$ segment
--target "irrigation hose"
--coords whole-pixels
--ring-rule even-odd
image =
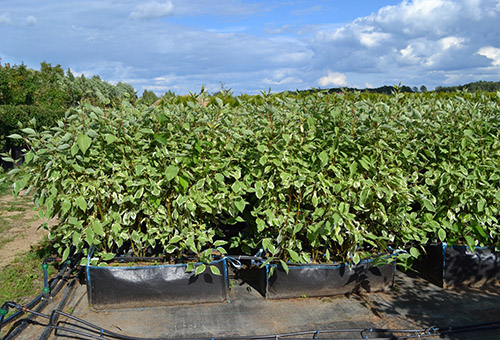
[[[491,322],[458,327],[414,329],[379,329],[373,328],[363,329],[359,328],[345,329],[336,329],[309,331],[295,332],[269,335],[226,337],[215,337],[184,339],[182,340],[265,340],[269,339],[284,340],[303,340],[305,335],[311,335],[313,339],[318,339],[319,334],[359,333],[362,339],[387,340],[410,339],[440,337],[447,334],[469,332],[481,331],[500,328],[500,321]],[[14,308],[49,320],[49,324],[45,333],[47,337],[53,329],[57,336],[62,336],[66,333],[78,336],[82,336],[93,339],[99,339],[103,340],[108,339],[133,340],[167,340],[167,338],[145,338],[128,336],[110,331],[84,320],[69,314],[63,312],[58,308],[49,315],[38,312],[12,302],[6,302],[3,307]],[[58,320],[60,315],[76,323],[63,322],[70,326],[78,327],[78,329],[61,326]],[[369,337],[368,334],[375,334],[378,333],[402,334],[401,336],[381,337]],[[64,305],[67,297],[71,291],[72,287],[68,287],[66,295],[59,307]],[[326,338],[322,337],[321,340],[339,340],[343,338]]]
[[[63,265],[57,276],[52,280],[49,286],[51,294],[48,298],[46,293],[43,292],[28,304],[24,306],[24,311],[16,308],[18,311],[5,319],[0,319],[0,331],[4,325],[8,324],[18,319],[19,317],[27,312],[31,314],[17,326],[8,333],[4,339],[5,340],[13,339],[23,330],[27,327],[29,321],[34,317],[35,313],[40,313],[46,306],[49,302],[51,297],[54,297],[66,283],[69,277],[72,273],[78,260],[79,261],[78,257],[76,257],[71,260],[66,261]],[[56,262],[45,259],[43,263],[52,262]],[[38,307],[33,311],[34,313],[28,312],[38,305]]]
[[[73,290],[76,284],[76,281],[83,271],[84,267],[81,267],[75,278],[70,282],[66,288],[66,292],[55,311],[53,311],[51,316],[49,325],[55,324],[58,319],[58,315],[54,312],[60,312],[65,306],[69,297]],[[42,334],[39,340],[47,340],[52,330],[52,329],[48,326]]]

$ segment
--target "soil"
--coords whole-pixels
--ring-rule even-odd
[[[10,194],[0,195],[0,267],[7,265],[12,262],[17,255],[28,251],[39,244],[48,233],[48,231],[40,227],[43,222],[48,222],[49,226],[57,225],[57,219],[45,220],[38,217],[32,201],[32,197],[20,195],[17,199]]]

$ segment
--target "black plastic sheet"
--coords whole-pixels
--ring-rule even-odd
[[[347,264],[333,265],[317,265],[313,264],[303,265],[288,265],[289,270],[288,275],[281,266],[272,264],[253,272],[259,276],[250,283],[253,285],[257,284],[260,292],[268,298],[272,299],[289,298],[310,297],[331,296],[353,293],[372,292],[385,290],[392,287],[394,280],[394,274],[395,268],[393,264],[388,264],[380,266],[374,266],[369,262],[364,262],[357,265],[353,265],[351,269]],[[271,276],[269,276],[272,265],[275,269]]]
[[[149,307],[167,305],[195,303],[217,302],[226,301],[228,297],[228,279],[226,259],[222,259],[211,263],[219,269],[221,275],[214,275],[208,267],[203,273],[196,276],[193,272],[186,272],[187,265],[183,264],[168,265],[99,267],[93,266],[87,266],[87,289],[89,304],[96,309],[115,309]]]
[[[477,248],[472,253],[467,246],[449,246],[445,243],[436,245],[429,245],[425,247],[426,253],[415,262],[414,267],[422,277],[439,286],[445,288],[460,286],[480,287],[490,285],[500,285],[500,254],[489,248]]]

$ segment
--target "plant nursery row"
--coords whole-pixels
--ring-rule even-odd
[[[127,102],[112,106],[83,104],[68,111],[55,127],[45,128],[32,121],[11,138],[25,145],[24,163],[10,172],[15,177],[14,190],[16,194],[25,189],[32,194],[42,217],[58,217],[60,223],[50,228],[50,239],[63,257],[67,257],[71,247],[85,254],[95,247],[90,265],[104,265],[118,255],[163,256],[171,263],[209,263],[215,254],[263,254],[268,263],[277,263],[287,271],[290,263],[330,264],[336,262],[358,263],[369,257],[381,261],[394,250],[405,250],[400,260],[418,257],[425,245],[443,242],[470,247],[500,247],[500,93],[458,93],[445,96],[433,93],[419,94],[366,95],[359,93],[262,94],[258,96],[213,96],[206,100],[203,92],[183,100],[165,97],[158,106],[133,105]],[[214,273],[221,270],[214,266],[196,266],[198,275],[208,268]]]

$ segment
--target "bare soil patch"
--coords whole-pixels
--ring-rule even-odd
[[[0,196],[0,268],[12,262],[17,255],[29,251],[31,247],[40,243],[44,236],[48,234],[48,231],[40,227],[43,222],[48,222],[50,227],[57,224],[57,219],[48,220],[40,219],[34,210],[34,204],[32,201],[32,197],[19,195],[17,199],[9,194]]]

